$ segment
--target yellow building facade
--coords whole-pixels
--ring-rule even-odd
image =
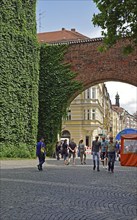
[[[111,130],[112,125],[111,124],[112,118],[111,120],[112,115],[111,111],[111,102],[106,87],[104,83],[103,83],[96,85],[86,90],[80,94],[72,101],[68,110],[68,114],[66,119],[63,120],[62,127],[62,138],[67,138],[71,139],[73,138],[77,144],[78,144],[81,139],[83,139],[86,146],[91,146],[91,144],[96,135],[100,135],[101,136],[103,134],[107,135]]]

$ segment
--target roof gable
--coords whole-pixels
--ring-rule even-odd
[[[61,31],[46,32],[44,33],[38,33],[37,35],[39,43],[40,42],[50,43],[55,42],[74,41],[83,40],[90,39],[90,38],[79,33],[74,30],[76,29],[71,29],[71,31],[67,30],[66,31],[63,27]]]

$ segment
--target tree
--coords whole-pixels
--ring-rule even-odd
[[[93,0],[96,4],[100,12],[100,13],[96,15],[94,14],[92,19],[93,23],[96,27],[96,24],[102,28],[102,36],[104,36],[104,45],[101,49],[106,49],[114,45],[118,39],[120,39],[124,37],[128,37],[131,40],[128,46],[124,47],[124,51],[125,53],[129,53],[133,51],[134,50],[134,46],[137,45],[137,1],[135,0]]]

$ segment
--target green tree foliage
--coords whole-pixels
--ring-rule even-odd
[[[0,6],[0,10],[1,36],[1,79],[0,83],[1,91],[1,124],[0,122],[1,132],[0,130],[1,135],[0,139],[2,147],[0,151],[7,152],[6,147],[10,148],[11,156],[18,156],[12,151],[16,152],[19,147],[28,150],[27,156],[30,153],[35,144],[37,135],[38,111],[38,91],[39,69],[39,48],[36,36],[36,0],[1,0]],[[5,156],[2,152],[2,156]]]
[[[126,36],[127,37],[131,40],[130,44],[124,48],[125,53],[132,52],[133,50],[134,45],[137,45],[137,1],[135,0],[93,0],[96,4],[100,12],[100,13],[96,15],[94,14],[93,18],[92,20],[94,25],[97,25],[101,27],[103,31],[102,32],[103,37],[104,35],[104,39],[105,47],[108,48],[115,44],[117,40],[122,38]]]
[[[54,146],[57,139],[57,134],[61,132],[62,118],[66,113],[66,110],[69,104],[69,100],[75,92],[82,88],[81,83],[80,83],[74,79],[76,75],[70,69],[70,65],[63,63],[64,55],[67,49],[65,45],[61,45],[49,46],[42,43],[40,51],[40,69],[39,92],[39,114],[38,132],[38,136],[44,136],[47,144],[50,146],[50,152],[52,152],[52,147]]]

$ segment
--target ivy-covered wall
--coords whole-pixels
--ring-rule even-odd
[[[1,79],[0,83],[1,91],[1,95],[0,99],[1,103],[1,132],[0,130],[1,135],[0,139],[2,148],[0,149],[11,148],[7,150],[9,151],[11,150],[11,156],[14,156],[14,147],[16,148],[20,147],[28,149],[33,148],[36,142],[37,134],[38,112],[38,91],[39,69],[39,48],[36,36],[36,11],[36,0],[1,0],[0,8],[1,40],[1,46],[0,44],[1,52],[0,58],[1,62]]]
[[[82,88],[82,84],[74,79],[76,75],[70,69],[70,65],[66,64],[63,64],[64,55],[67,50],[67,46],[63,45],[56,45],[52,46],[44,44],[42,44],[40,50],[40,69],[39,92],[39,111],[38,136],[44,136],[45,140],[49,147],[48,151],[52,152],[52,147],[54,147],[57,139],[57,134],[61,132],[62,118],[66,113],[66,110],[69,104],[69,100],[75,92]]]

